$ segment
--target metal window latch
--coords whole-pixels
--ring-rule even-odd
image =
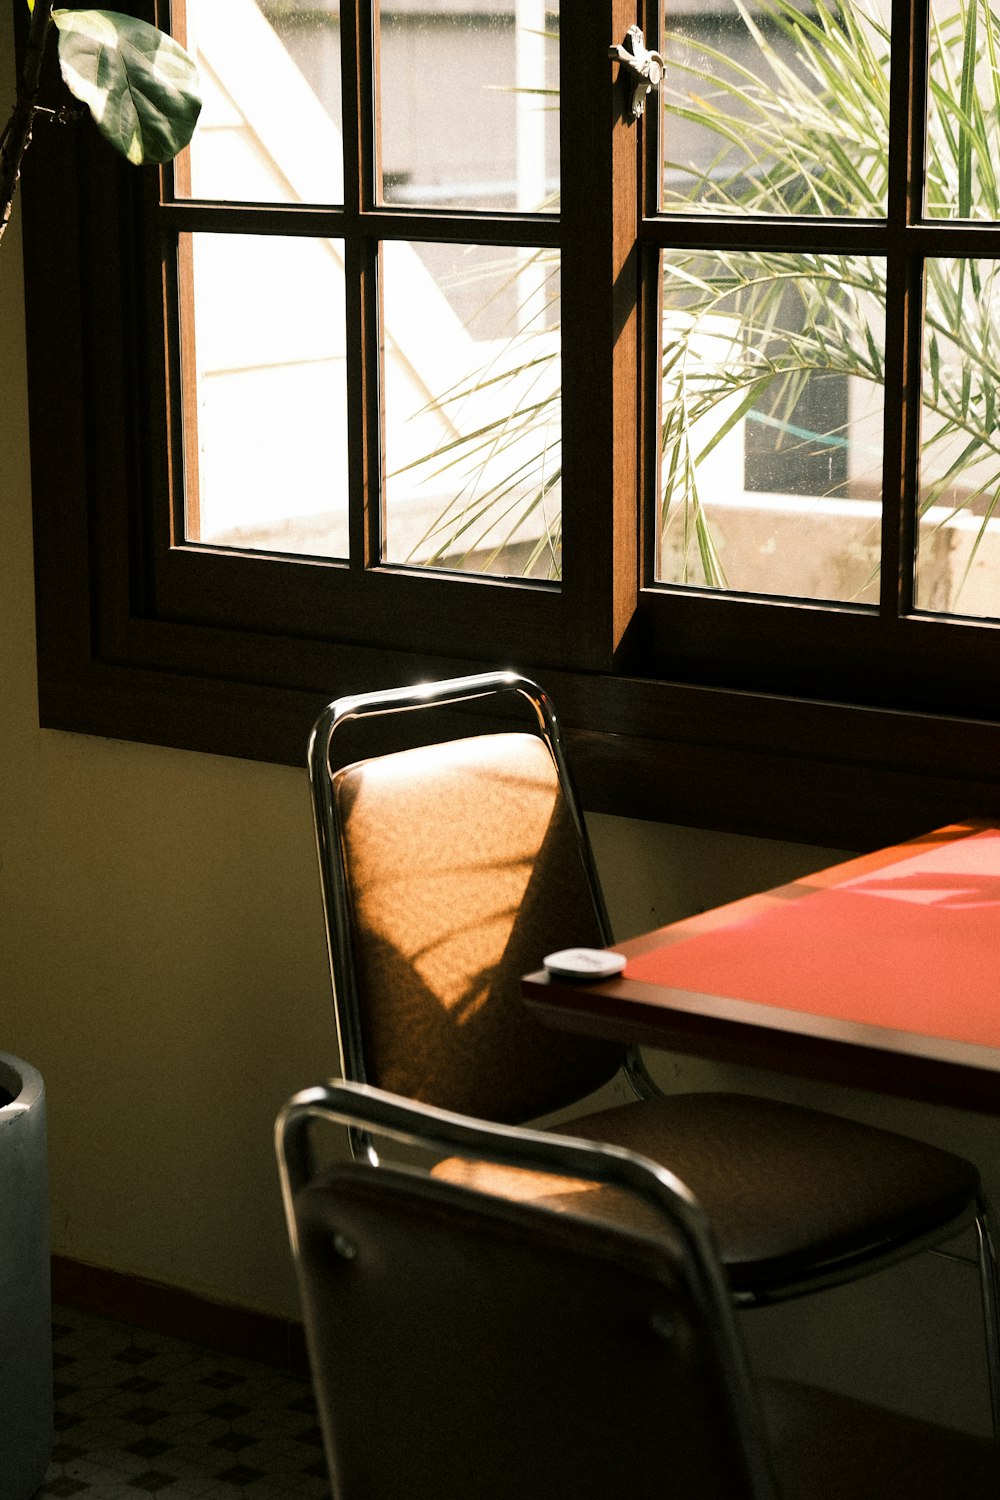
[[[608,57],[617,61],[637,76],[632,99],[632,114],[638,118],[644,111],[646,95],[653,89],[658,88],[664,71],[664,60],[658,52],[647,50],[644,35],[639,25],[631,25],[628,30],[623,44],[609,46]]]

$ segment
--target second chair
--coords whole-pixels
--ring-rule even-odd
[[[343,1076],[428,1104],[503,1123],[520,1123],[577,1105],[620,1071],[634,1099],[626,1104],[576,1114],[569,1126],[574,1135],[626,1148],[663,1164],[691,1189],[711,1220],[736,1304],[765,1304],[849,1281],[946,1242],[971,1226],[976,1234],[994,1429],[1000,1433],[1000,1347],[996,1265],[979,1174],[973,1163],[930,1144],[826,1113],[730,1091],[659,1095],[637,1055],[610,1044],[548,1031],[529,1018],[520,996],[520,978],[562,947],[609,946],[613,937],[552,704],[539,686],[509,671],[341,698],[328,706],[312,731],[309,764]],[[526,726],[442,740],[429,733],[424,744],[339,765],[333,740],[347,723],[420,710],[433,725],[435,710],[494,697],[503,710],[519,699],[531,710]],[[445,1161],[437,1173],[468,1183],[470,1173],[491,1171],[489,1188],[586,1213],[604,1191],[579,1181],[552,1181]],[[371,1149],[363,1136],[353,1136],[356,1154]]]
[[[711,1228],[684,1186],[657,1164],[615,1147],[466,1118],[344,1081],[304,1089],[286,1104],[277,1121],[276,1142],[289,1233],[297,1274],[316,1399],[335,1500],[606,1500],[613,1495],[635,1500],[995,1500],[1000,1484],[1000,1452],[994,1444],[811,1385],[753,1380],[713,1246]],[[362,1159],[319,1166],[322,1133],[346,1125],[386,1141],[390,1150],[447,1153],[486,1165],[593,1182],[625,1209],[624,1227],[469,1190],[413,1168],[375,1167]]]

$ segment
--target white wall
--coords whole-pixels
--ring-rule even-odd
[[[336,1061],[305,771],[39,730],[37,720],[20,242],[16,216],[0,251],[0,1049],[26,1057],[43,1072],[49,1093],[54,1249],[95,1264],[160,1280],[224,1301],[282,1314],[295,1309],[271,1151],[272,1117],[289,1092],[335,1070]],[[959,1424],[983,1421],[981,1366],[973,1275],[925,1256],[918,1265],[866,1285],[748,1320],[753,1349],[767,1366],[802,1370],[938,1413]],[[602,818],[593,819],[596,846],[615,921],[621,935],[825,864],[837,853]],[[749,1076],[741,1084],[815,1100],[942,1140],[976,1157],[996,1180],[1000,1132],[993,1122]],[[668,1086],[719,1085],[721,1073],[675,1059],[659,1059],[659,1072]],[[0,98],[11,97],[10,6],[0,7]]]

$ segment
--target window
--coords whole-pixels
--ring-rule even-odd
[[[161,181],[119,167],[85,131],[37,141],[25,197],[42,723],[301,764],[308,725],[324,700],[362,687],[509,663],[542,678],[569,727],[586,804],[595,808],[858,846],[996,808],[997,486],[993,382],[1000,198],[991,172],[999,113],[986,60],[1000,30],[989,12],[949,3],[910,23],[869,0],[757,0],[752,8],[669,0],[641,16],[615,1],[558,8],[555,0],[322,0],[177,0],[140,9],[199,53],[206,113],[191,149]],[[663,87],[635,118],[631,84],[607,53],[637,18],[666,65]]]
[[[659,212],[645,227],[661,249],[662,323],[661,449],[656,577],[666,583],[773,598],[819,600],[849,608],[869,640],[866,689],[856,660],[845,657],[840,693],[919,707],[943,702],[939,683],[926,695],[932,619],[997,621],[1000,615],[997,503],[1000,487],[992,373],[1000,346],[993,262],[1000,202],[992,149],[999,114],[991,66],[998,19],[984,7],[933,3],[908,35],[883,0],[845,0],[826,8],[791,0],[761,0],[748,10],[686,16],[683,0],[665,0],[661,19],[666,68],[660,131]],[[973,635],[958,627],[951,704],[969,708],[977,702]],[[920,63],[910,98],[899,84],[911,55]]]

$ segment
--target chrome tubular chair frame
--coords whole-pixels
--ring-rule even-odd
[[[979,1277],[994,1440],[1000,1443],[1000,1270],[993,1230],[996,1220],[991,1206],[983,1194],[976,1201],[976,1213],[974,1222],[976,1238],[976,1259]]]
[[[745,1355],[712,1227],[686,1186],[663,1166],[620,1146],[476,1120],[357,1083],[336,1080],[299,1091],[279,1113],[274,1141],[333,1493],[341,1500],[464,1500],[469,1493],[500,1500],[514,1492],[561,1500],[594,1500],[615,1493],[713,1500],[986,1500],[1000,1493],[1000,1455],[990,1442],[807,1384],[753,1377]],[[418,1168],[375,1168],[368,1161],[321,1158],[312,1137],[330,1126],[508,1171],[584,1181],[634,1201],[630,1230],[469,1186],[442,1183]]]
[[[759,1405],[707,1219],[685,1185],[664,1167],[625,1149],[561,1135],[476,1120],[426,1104],[417,1105],[363,1083],[335,1080],[299,1091],[279,1112],[275,1129],[276,1152],[291,1249],[298,1270],[302,1271],[295,1196],[317,1175],[310,1133],[316,1123],[339,1125],[368,1138],[371,1134],[437,1154],[487,1160],[500,1166],[620,1187],[650,1207],[683,1262],[685,1281],[712,1338],[719,1369],[735,1420],[747,1482],[746,1500],[779,1500]],[[499,1218],[504,1215],[505,1199],[494,1199]],[[367,1171],[366,1163],[356,1162],[356,1170]],[[482,1196],[474,1190],[467,1190],[474,1199]]]
[[[580,813],[572,773],[564,751],[561,729],[550,697],[534,682],[509,670],[343,697],[328,705],[314,726],[308,746],[308,761],[323,897],[329,960],[334,993],[342,1076],[352,1080],[367,1082],[357,979],[353,961],[349,896],[343,877],[343,865],[328,841],[340,838],[340,812],[333,790],[331,748],[336,731],[354,720],[465,703],[505,693],[517,694],[531,706],[537,731],[552,758],[560,783],[572,793],[566,799],[605,946],[612,945],[613,935],[587,831]],[[624,1056],[623,1075],[637,1097],[655,1097],[659,1092],[650,1077],[638,1049],[629,1048]],[[359,1148],[362,1140],[352,1133],[352,1143]]]

